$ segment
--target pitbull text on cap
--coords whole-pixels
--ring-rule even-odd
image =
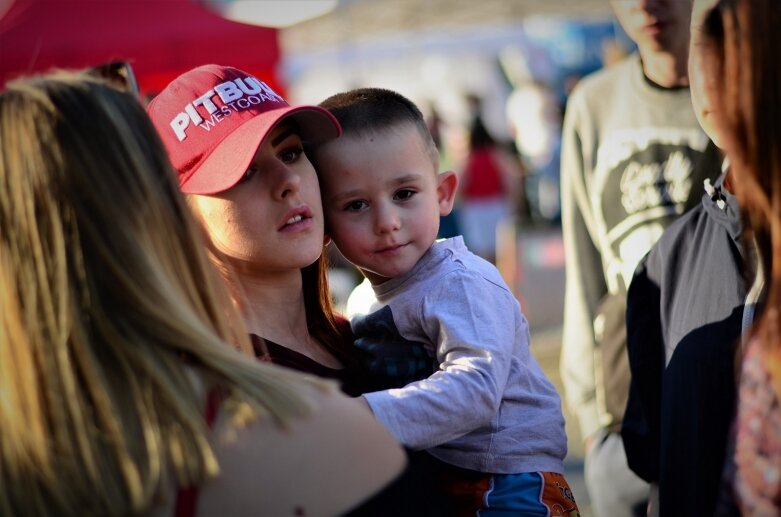
[[[187,136],[185,131],[191,123],[199,126],[207,132],[225,117],[230,116],[232,112],[236,112],[267,101],[272,102],[285,102],[283,98],[277,94],[264,82],[254,77],[248,76],[243,79],[239,78],[221,83],[217,85],[186,105],[183,112],[178,113],[171,121],[170,126],[181,143]],[[198,111],[198,108],[206,109],[208,119],[204,119]],[[215,101],[215,95],[222,102],[222,106],[216,106]]]

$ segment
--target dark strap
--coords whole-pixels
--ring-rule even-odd
[[[195,517],[197,508],[198,492],[198,486],[190,486],[178,489],[174,512],[174,517]],[[211,429],[219,408],[221,398],[219,394],[215,389],[208,394],[205,412],[205,418],[208,428]]]

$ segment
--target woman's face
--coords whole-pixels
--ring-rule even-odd
[[[304,153],[301,140],[292,124],[282,122],[269,133],[257,151],[244,178],[229,190],[213,195],[193,195],[193,202],[214,245],[232,265],[240,270],[264,274],[296,270],[312,264],[321,255],[324,245],[324,227],[319,185],[314,168]]]
[[[723,85],[723,75],[715,42],[703,35],[701,25],[711,0],[704,0],[697,3],[695,7],[690,43],[689,67],[690,92],[696,117],[705,132],[718,147],[724,149],[725,133],[723,112],[720,108],[720,92]]]

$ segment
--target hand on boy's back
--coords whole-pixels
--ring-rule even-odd
[[[433,372],[433,361],[422,343],[405,339],[399,332],[394,322],[391,307],[385,306],[380,309],[367,315],[354,318],[352,322],[352,328],[356,336],[355,346],[363,352],[363,359],[374,381],[375,389],[379,390],[403,387],[407,384],[430,376]]]

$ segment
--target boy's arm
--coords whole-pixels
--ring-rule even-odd
[[[525,323],[518,313],[517,303],[508,290],[493,284],[474,274],[458,274],[445,277],[427,295],[417,315],[431,340],[437,342],[437,359],[440,369],[426,379],[412,383],[403,388],[387,390],[364,395],[374,414],[401,443],[415,449],[430,448],[453,440],[489,423],[497,413],[505,388],[514,353],[524,347],[528,350],[528,333],[526,328],[519,332],[525,342],[516,345],[516,326]]]

